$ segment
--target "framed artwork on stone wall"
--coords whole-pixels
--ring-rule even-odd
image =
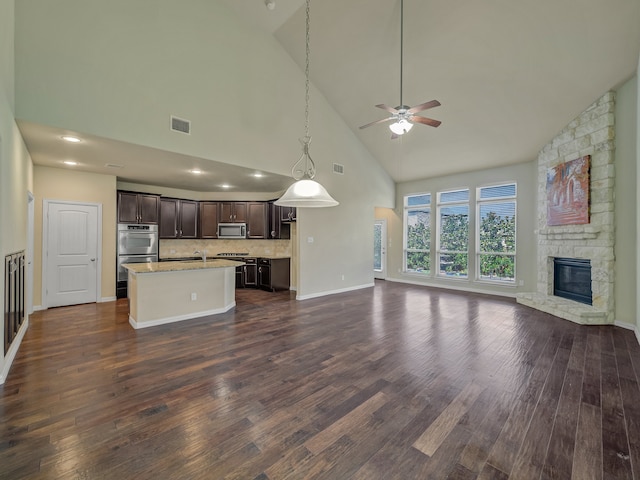
[[[590,156],[583,157],[560,164],[547,170],[546,188],[547,194],[547,225],[551,226],[589,224],[589,200],[590,183],[589,178]]]

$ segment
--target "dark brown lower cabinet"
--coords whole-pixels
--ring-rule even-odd
[[[260,258],[258,262],[258,280],[259,288],[270,291],[283,290],[289,290],[290,286],[290,258],[284,258],[273,259],[265,258]]]
[[[241,288],[258,288],[257,258],[244,258],[245,265],[239,268],[243,268],[242,281]],[[238,287],[238,282],[236,282],[236,286]]]

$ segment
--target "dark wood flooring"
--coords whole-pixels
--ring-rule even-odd
[[[640,479],[640,348],[633,333],[616,327],[580,326],[516,304],[514,300],[377,281],[375,288],[303,301],[288,292],[238,291],[236,310],[225,314],[135,331],[128,324],[125,302],[58,308],[32,315],[30,326],[4,386],[0,386],[0,479],[79,479],[403,479]]]

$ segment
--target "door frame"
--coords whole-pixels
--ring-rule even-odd
[[[26,260],[26,300],[25,311],[30,316],[33,312],[33,298],[34,276],[34,239],[35,217],[34,209],[35,205],[35,198],[31,191],[27,191],[28,210],[27,211],[27,237]]]
[[[387,235],[387,219],[375,219],[374,226],[379,223],[382,227],[381,234],[381,265],[382,269],[381,272],[377,272],[374,268],[374,278],[381,279],[386,279],[387,275],[387,242],[388,244]]]
[[[100,303],[101,295],[102,255],[102,204],[100,203],[43,199],[43,219],[42,242],[42,268],[41,277],[42,289],[41,293],[42,299],[42,309],[48,309],[47,286],[48,241],[49,221],[49,208],[51,204],[73,205],[80,206],[97,207],[97,228],[96,251],[96,303]]]

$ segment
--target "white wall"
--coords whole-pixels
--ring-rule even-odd
[[[32,163],[14,119],[13,111],[14,105],[14,64],[13,43],[14,21],[14,0],[0,0],[0,226],[0,253],[2,257],[10,253],[26,249],[27,225],[27,193],[32,187]],[[19,346],[20,336],[14,342],[5,358],[4,353],[4,328],[0,333],[0,384],[4,381],[12,360]],[[4,273],[0,282],[0,291],[4,291]],[[21,335],[28,324],[28,318],[22,326]]]
[[[636,325],[636,285],[637,239],[636,233],[638,209],[637,202],[637,130],[637,77],[635,76],[616,90],[615,131],[615,245],[614,249],[615,259],[615,321],[629,325]]]
[[[640,185],[640,80],[640,57],[636,74],[636,154],[636,185]],[[638,332],[640,332],[640,243],[636,243],[636,308],[635,312],[636,324],[636,335],[640,342],[640,336]],[[640,239],[640,208],[637,208],[636,213],[636,239]],[[638,194],[636,191],[636,206],[638,202]]]
[[[389,241],[388,248],[388,278],[392,280],[450,288],[513,296],[518,292],[534,291],[536,284],[536,263],[535,259],[536,243],[535,229],[536,225],[536,184],[537,178],[536,161],[510,166],[476,171],[453,175],[403,183],[397,186],[396,207],[387,217]],[[434,275],[436,266],[432,264],[432,275],[408,274],[402,273],[403,263],[403,230],[404,196],[416,193],[432,193],[432,221],[436,214],[435,204],[437,192],[447,190],[462,188],[470,188],[470,212],[475,211],[475,189],[480,186],[517,181],[517,216],[516,237],[517,241],[516,270],[516,283],[522,281],[523,285],[507,286],[475,280],[475,224],[470,221],[469,249],[469,279],[440,278]],[[432,235],[432,249],[436,236]],[[436,258],[432,252],[432,262]]]
[[[286,175],[302,153],[298,138],[304,135],[304,74],[272,36],[243,24],[222,2],[178,2],[167,0],[113,0],[106,2],[32,0],[16,4],[16,76],[17,118],[209,159]],[[327,211],[307,209],[299,214],[299,251],[301,265],[298,295],[303,296],[371,284],[373,207],[394,205],[394,184],[317,90],[311,86],[311,154],[318,167],[317,178],[342,205]],[[171,114],[192,121],[192,136],[171,133],[168,127]],[[345,165],[345,176],[331,174],[332,161]],[[307,237],[314,237],[314,244],[306,243]]]

